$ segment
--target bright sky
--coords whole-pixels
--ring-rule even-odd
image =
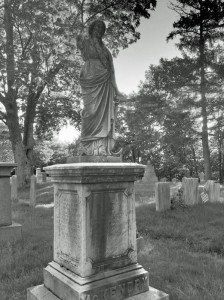
[[[130,45],[127,49],[120,51],[118,57],[114,59],[116,78],[117,84],[120,91],[126,94],[129,94],[133,91],[137,91],[139,83],[145,78],[145,72],[151,64],[158,64],[161,57],[162,58],[172,58],[181,54],[177,49],[173,41],[166,43],[166,38],[172,29],[172,23],[179,17],[176,13],[168,8],[170,0],[158,0],[156,10],[152,11],[150,19],[143,19],[138,30],[141,34],[141,38],[137,43]],[[63,128],[62,129],[58,137],[60,141],[70,142],[77,137],[77,130],[68,124],[68,126]]]
[[[180,54],[179,50],[176,47],[174,41],[166,42],[166,38],[172,29],[172,23],[179,17],[175,12],[168,8],[170,0],[158,0],[156,10],[152,11],[150,19],[143,19],[138,30],[141,34],[140,40],[136,43],[131,45],[126,49],[120,52],[118,56],[114,61],[117,83],[121,92],[128,94],[133,91],[137,91],[137,88],[141,80],[144,80],[145,76],[145,72],[151,64],[158,64],[161,57],[162,58],[172,58]]]

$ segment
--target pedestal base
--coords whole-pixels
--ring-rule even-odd
[[[21,239],[22,235],[22,225],[21,225],[17,223],[12,223],[12,225],[4,226],[0,226],[0,242],[7,242],[14,241],[20,239]]]
[[[61,300],[52,293],[43,285],[38,286],[27,289],[27,300]],[[149,286],[149,291],[146,292],[138,295],[127,298],[129,300],[169,300],[169,295],[163,292],[153,288]],[[118,299],[108,297],[108,300],[112,300],[112,299],[116,300]],[[93,299],[88,298],[86,299],[91,300]]]
[[[169,299],[167,294],[152,288],[148,284],[148,272],[143,269],[141,265],[137,264],[118,270],[113,270],[99,275],[83,278],[73,273],[54,262],[51,262],[44,270],[44,285],[28,289],[28,300],[57,300],[55,299],[64,300],[121,300],[125,299],[134,300],[150,300]]]

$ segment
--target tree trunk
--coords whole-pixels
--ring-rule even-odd
[[[19,122],[16,104],[15,102],[12,106],[10,102],[10,105],[6,105],[7,119],[6,119],[9,130],[10,139],[12,144],[12,148],[14,155],[14,159],[17,164],[17,166],[18,186],[22,186],[26,183],[28,179],[27,174],[27,161],[25,148],[23,142],[22,143],[22,138],[20,130]]]
[[[202,130],[202,140],[203,154],[204,162],[205,178],[206,180],[211,179],[211,170],[210,157],[210,153],[208,137],[207,115],[207,107],[206,90],[205,69],[205,42],[203,30],[203,22],[201,22],[200,27],[200,48],[199,46],[200,55],[199,59],[200,63],[200,83],[201,103],[201,110],[203,123]],[[203,20],[202,16],[201,19]]]

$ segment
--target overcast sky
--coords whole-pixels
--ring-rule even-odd
[[[158,64],[160,58],[172,58],[180,54],[173,41],[166,43],[166,38],[172,29],[173,22],[178,19],[178,15],[173,11],[168,8],[169,0],[158,0],[156,10],[152,11],[150,19],[143,19],[139,28],[141,34],[141,38],[137,43],[130,45],[126,50],[121,50],[118,56],[114,61],[116,76],[118,86],[121,92],[128,94],[135,90],[136,92],[140,80],[144,80],[145,72],[151,64]]]

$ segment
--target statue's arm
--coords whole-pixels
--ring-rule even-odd
[[[111,53],[110,54],[109,49],[108,51],[109,60],[111,75],[111,81],[116,93],[116,95],[121,95],[121,93],[118,88],[116,81],[115,72],[113,61],[113,59]]]
[[[120,102],[125,102],[127,99],[122,94],[119,90],[117,84],[115,75],[115,71],[113,62],[113,58],[111,54],[108,49],[109,57],[109,59],[111,75],[111,81],[113,86],[115,90],[116,95],[115,100],[117,103]]]

